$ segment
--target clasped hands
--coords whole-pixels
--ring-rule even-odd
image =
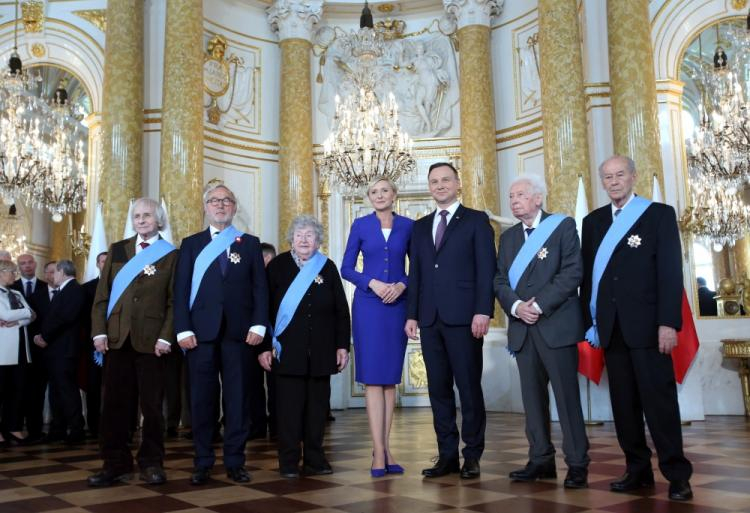
[[[395,302],[399,298],[406,288],[404,284],[400,282],[392,283],[386,283],[375,279],[371,279],[368,285],[371,290],[379,297],[380,297],[383,303],[388,304]]]
[[[538,320],[540,315],[534,305],[535,297],[533,297],[528,300],[524,302],[519,303],[515,311],[515,315],[519,318],[525,323],[529,325],[535,324]]]
[[[7,327],[5,328],[15,327],[19,325],[18,321],[6,321],[0,320],[0,327]]]

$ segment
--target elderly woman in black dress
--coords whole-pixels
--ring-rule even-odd
[[[292,221],[286,238],[293,249],[280,254],[269,263],[267,269],[271,326],[260,349],[259,360],[262,366],[275,374],[279,469],[282,476],[291,478],[298,477],[302,443],[304,449],[302,472],[308,475],[330,474],[332,470],[325,456],[322,445],[330,392],[330,376],[343,370],[347,364],[350,341],[350,318],[348,305],[338,270],[333,262],[318,251],[323,238],[323,227],[313,216],[301,215]]]

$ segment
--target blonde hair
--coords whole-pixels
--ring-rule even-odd
[[[392,179],[386,176],[382,175],[376,177],[369,182],[364,192],[364,198],[366,202],[372,206],[371,202],[369,200],[369,193],[372,188],[378,183],[382,181],[387,182],[393,191],[396,196],[398,193],[398,187]]]
[[[17,265],[13,262],[9,260],[0,260],[0,272],[6,271],[15,272],[19,269],[18,268]]]

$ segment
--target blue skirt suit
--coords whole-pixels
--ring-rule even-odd
[[[406,319],[406,290],[394,303],[386,304],[369,288],[370,279],[376,279],[386,283],[401,282],[407,286],[407,277],[405,267],[413,223],[411,219],[394,214],[391,232],[386,242],[377,214],[373,213],[353,221],[341,267],[342,277],[356,286],[352,308],[352,323],[355,354],[355,380],[360,383],[372,385],[394,385],[400,383],[407,340],[404,330]],[[363,271],[358,273],[355,268],[360,252],[363,256]]]

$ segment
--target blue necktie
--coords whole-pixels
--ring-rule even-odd
[[[229,262],[226,250],[220,253],[218,258],[221,272],[223,277],[226,277]],[[217,236],[220,232],[215,232],[213,236]]]
[[[526,236],[527,238],[531,235],[535,228],[525,228]]]
[[[29,280],[30,281],[26,281],[25,294],[26,298],[30,298],[33,293],[32,286],[32,282]]]

